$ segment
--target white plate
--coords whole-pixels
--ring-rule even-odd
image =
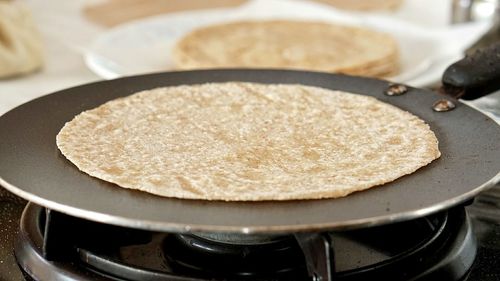
[[[221,9],[176,13],[144,19],[116,27],[104,33],[94,41],[85,53],[85,61],[89,68],[100,76],[107,79],[147,73],[174,70],[170,55],[171,50],[176,41],[188,32],[197,27],[209,24],[247,19],[264,19],[275,18],[298,19],[311,19],[367,27],[391,34],[398,42],[400,46],[401,72],[396,76],[387,79],[418,87],[427,86],[438,82],[445,67],[461,56],[462,50],[457,47],[449,46],[447,37],[435,31],[430,31],[410,23],[387,17],[353,15],[326,8],[322,5],[312,4],[299,1],[286,1],[257,0],[248,5],[235,9]]]

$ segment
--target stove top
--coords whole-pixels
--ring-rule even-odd
[[[437,228],[443,227],[443,220],[460,222],[460,211],[449,210],[450,215],[439,214],[409,222],[356,231],[330,234],[330,238],[335,252],[335,271],[340,272],[338,280],[364,280],[366,275],[355,276],[359,269],[369,270],[393,274],[405,274],[405,259],[414,265],[416,261],[427,260],[431,263],[436,264],[455,259],[461,260],[462,266],[457,266],[460,277],[464,273],[464,277],[449,280],[477,281],[500,280],[500,185],[477,197],[472,205],[465,208],[470,218],[472,234],[476,237],[478,251],[468,249],[464,252],[459,248],[471,248],[466,239],[449,236],[441,236],[439,244],[432,244]],[[110,229],[104,231],[107,235],[99,235],[102,243],[94,244],[79,243],[78,251],[79,261],[96,270],[114,270],[125,265],[132,269],[137,268],[149,268],[156,272],[173,272],[183,275],[191,274],[194,278],[184,280],[212,280],[203,278],[204,264],[190,258],[191,256],[210,257],[212,265],[231,263],[232,275],[230,279],[216,279],[220,280],[264,280],[251,275],[254,269],[248,267],[248,263],[240,263],[231,254],[242,252],[237,247],[243,247],[246,257],[269,268],[281,266],[282,275],[271,280],[308,280],[306,266],[303,262],[303,249],[294,237],[267,237],[265,241],[253,241],[251,237],[244,241],[237,237],[236,248],[232,247],[235,237],[205,234],[183,235],[129,231],[120,239],[109,238]],[[0,255],[0,280],[11,281],[26,280],[14,257],[14,241],[18,237],[20,217],[26,203],[2,190],[3,195],[0,200]],[[450,240],[456,240],[460,247],[452,246],[458,250],[444,258],[438,245],[451,245]],[[272,262],[284,258],[297,266],[288,269],[286,263]],[[31,214],[44,213],[41,208],[31,206]],[[370,265],[391,264],[396,264],[381,270]],[[472,254],[473,260],[472,268],[467,272],[467,261]],[[51,239],[59,244],[63,243],[60,236],[56,235]],[[260,248],[270,248],[272,254],[258,252]],[[87,280],[97,280],[103,276],[98,274]],[[397,235],[405,235],[405,240],[397,240]],[[401,249],[414,249],[411,255]],[[57,260],[57,250],[50,253]],[[136,275],[137,280],[143,280],[144,275]],[[420,271],[425,272],[429,266],[425,265]],[[290,276],[302,276],[298,279],[290,279]],[[432,279],[407,279],[410,280],[436,280]],[[78,232],[76,225],[72,232]],[[129,279],[131,275],[124,274]]]

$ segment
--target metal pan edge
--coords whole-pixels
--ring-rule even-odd
[[[320,222],[308,222],[304,221],[296,223],[276,223],[270,224],[263,218],[264,223],[258,223],[258,218],[249,224],[245,224],[245,219],[232,224],[212,223],[208,220],[194,222],[189,220],[179,221],[143,218],[137,219],[119,212],[111,212],[97,211],[88,205],[84,208],[75,206],[56,200],[51,200],[26,191],[21,187],[9,181],[7,177],[0,175],[0,185],[17,195],[35,203],[66,214],[98,222],[128,227],[159,231],[176,232],[222,232],[263,234],[268,233],[302,232],[322,230],[342,230],[383,224],[412,219],[433,213],[467,201],[482,191],[492,186],[500,180],[500,172],[496,173],[485,178],[459,195],[450,197],[435,204],[409,208],[400,212],[395,211],[377,215],[341,220],[330,220],[324,219]],[[242,79],[233,79],[238,81],[263,80],[278,83],[292,82],[328,88],[330,84],[340,83],[341,90],[361,89],[361,93],[373,87],[375,91],[380,92],[391,83],[381,80],[311,72],[272,70],[232,70],[207,70],[152,74],[94,83],[95,87],[91,85],[80,86],[53,93],[61,96],[65,93],[78,95],[78,91],[109,85],[108,90],[128,86],[124,84],[132,85],[132,91],[137,91],[134,87],[144,87],[135,85],[142,81],[155,81],[153,85],[145,85],[151,88],[164,83],[173,85],[182,84],[182,77],[189,77],[187,85],[198,82],[218,80],[227,81],[225,74],[231,77],[242,77]],[[190,202],[185,205],[180,204],[178,210],[182,216],[181,212],[187,210],[186,206],[198,206],[203,211],[203,203]],[[88,99],[82,102],[91,107],[93,103],[100,104],[92,99],[92,95],[88,95]],[[456,107],[466,107],[465,111],[477,117],[468,106],[461,104]],[[366,191],[376,194],[387,192],[375,187],[375,191]],[[414,95],[426,91],[412,88]],[[297,203],[306,206],[310,206],[309,201]],[[280,210],[285,216],[287,208],[283,206]],[[166,204],[179,201],[165,199]],[[50,99],[51,94],[38,99]],[[157,202],[162,200],[153,198],[152,201]],[[380,96],[384,99],[393,99],[388,97]],[[143,195],[148,198],[155,195]],[[499,133],[494,130],[494,136]],[[200,78],[193,78],[196,74]],[[354,197],[361,197],[355,193]],[[164,77],[169,79],[161,81]],[[401,101],[401,97],[394,97],[398,99]]]

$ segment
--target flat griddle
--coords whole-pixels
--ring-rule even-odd
[[[434,112],[431,105],[443,96],[428,90],[410,88],[406,94],[398,96],[388,96],[384,94],[391,83],[382,80],[304,71],[226,69],[160,73],[130,77],[84,85],[57,92],[34,100],[18,107],[0,117],[0,184],[15,194],[42,206],[74,216],[105,223],[151,230],[175,232],[203,231],[249,233],[274,233],[342,229],[370,226],[411,219],[433,213],[467,201],[483,190],[495,184],[500,179],[500,126],[483,114],[457,101],[455,110],[445,112]],[[437,136],[442,156],[430,164],[393,182],[338,199],[253,202],[231,202],[175,199],[161,197],[138,191],[124,189],[81,172],[59,152],[55,140],[56,135],[66,122],[82,111],[94,108],[109,100],[129,95],[141,90],[174,85],[227,81],[241,81],[265,83],[297,83],[372,96],[410,112],[425,120]]]

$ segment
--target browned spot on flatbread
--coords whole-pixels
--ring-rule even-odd
[[[189,180],[181,176],[176,176],[176,178],[181,187],[185,190],[193,194],[199,195],[203,195],[203,192],[202,192],[197,188],[193,186]]]
[[[313,150],[309,149],[305,149],[303,152],[303,156],[307,159],[312,160],[317,160],[321,157],[319,153]]]
[[[103,167],[102,170],[111,175],[122,175],[124,171],[120,168],[116,166],[111,166],[107,167]]]

